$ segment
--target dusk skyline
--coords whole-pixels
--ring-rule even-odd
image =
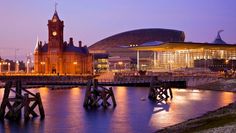
[[[215,38],[218,30],[224,29],[224,31],[221,35],[224,41],[231,44],[236,44],[236,20],[235,7],[236,1],[232,0],[225,1],[217,0],[208,0],[207,2],[203,0],[195,1],[182,0],[169,1],[151,0],[147,3],[146,1],[136,0],[124,1],[126,0],[114,1],[109,1],[103,0],[90,2],[92,1],[77,0],[66,1],[58,0],[58,12],[60,19],[64,20],[65,27],[64,28],[65,33],[64,40],[68,41],[69,37],[73,37],[77,44],[80,39],[83,43],[83,45],[89,46],[100,40],[115,34],[131,30],[147,28],[160,28],[181,30],[185,32],[186,37],[185,41],[198,42],[212,42]],[[47,25],[48,21],[52,16],[54,12],[54,0],[40,1],[29,1],[25,0],[20,2],[12,1],[5,1],[1,3],[0,8],[1,23],[0,28],[0,56],[4,58],[9,58],[14,59],[15,49],[20,49],[16,51],[17,58],[23,60],[26,56],[26,54],[33,53],[37,36],[39,37],[39,40],[48,42],[48,29]]]

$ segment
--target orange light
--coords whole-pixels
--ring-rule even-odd
[[[119,65],[122,65],[124,63],[122,62],[118,62]]]

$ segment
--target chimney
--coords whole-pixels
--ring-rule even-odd
[[[82,47],[82,41],[79,41],[79,47]]]
[[[69,44],[73,44],[73,38],[69,38]]]

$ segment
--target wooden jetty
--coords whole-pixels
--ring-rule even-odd
[[[74,86],[72,87],[79,86],[86,86],[89,79],[94,78],[93,76],[66,76],[62,75],[58,76],[44,76],[40,75],[42,76],[0,76],[0,81],[6,82],[9,81],[14,81],[21,80],[24,87],[27,88],[35,88],[47,86],[47,87],[54,86]],[[123,76],[125,77],[120,77],[113,80],[111,80],[99,79],[99,83],[98,84],[102,86],[123,86],[142,87],[148,87],[150,86],[151,78],[154,76],[126,76],[128,77]],[[186,81],[183,79],[165,79],[161,81],[170,84],[171,87],[176,88],[186,88]]]
[[[96,79],[92,80],[90,80],[88,81],[85,95],[84,102],[83,106],[86,108],[96,108],[100,106],[101,105],[104,107],[102,108],[106,108],[111,105],[108,100],[111,99],[112,103],[113,103],[113,107],[116,107],[116,102],[112,88],[112,87],[107,88],[103,86],[99,85],[98,84],[98,80]]]
[[[153,77],[153,78],[150,84],[150,88],[148,98],[151,100],[157,101],[159,102],[163,102],[161,101],[166,100],[170,97],[172,100],[173,96],[170,84],[166,83],[168,82],[163,82],[159,81],[157,77]]]
[[[44,118],[45,116],[43,105],[41,99],[40,93],[37,93],[35,94],[22,87],[21,81],[16,81],[15,89],[13,88],[12,87],[13,83],[12,81],[8,81],[5,85],[4,94],[0,109],[0,120],[4,120],[4,118],[6,118],[12,120],[17,120],[21,118],[22,111],[24,108],[24,116],[25,120],[29,120],[31,114],[34,118],[35,117],[39,115],[35,112],[35,109],[38,105],[38,108],[41,118]],[[15,95],[15,97],[10,97],[10,92],[14,93]],[[5,112],[8,111],[7,113]]]

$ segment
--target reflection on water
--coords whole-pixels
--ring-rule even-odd
[[[3,121],[0,125],[0,132],[12,132],[16,131],[21,132],[90,132],[102,133],[107,132],[152,132],[163,127],[175,124],[200,115],[208,111],[216,109],[235,101],[236,97],[234,93],[225,92],[203,91],[195,90],[173,89],[173,99],[166,102],[158,103],[149,101],[147,97],[148,93],[148,88],[122,87],[117,87],[113,88],[116,99],[117,105],[116,109],[110,108],[106,110],[100,108],[97,110],[85,110],[83,107],[83,102],[85,91],[83,87],[79,88],[52,90],[47,88],[31,89],[35,92],[40,91],[45,111],[45,119],[41,121],[40,118],[35,118],[26,123],[22,120],[18,122],[11,122],[7,120]],[[3,89],[0,89],[0,100],[2,100],[3,94]]]

